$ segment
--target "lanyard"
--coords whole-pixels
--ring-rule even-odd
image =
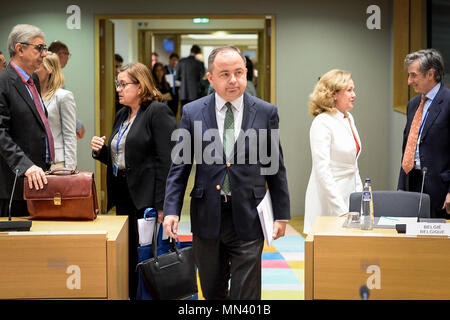
[[[18,71],[15,64],[12,60],[11,62],[11,65],[16,71],[20,77],[21,79],[24,83],[25,84],[28,86],[29,85],[27,81],[26,82],[22,75],[19,71],[19,69]]]
[[[122,138],[129,126],[131,122],[131,118],[127,125],[124,129],[122,133],[121,133],[123,126],[124,123],[128,116],[128,114],[125,114],[125,116],[119,128],[118,137],[118,139],[116,145],[116,154],[118,154],[119,144]]]
[[[22,81],[26,86],[27,90],[29,93],[32,99],[33,99],[33,96],[31,90],[31,86],[24,78],[17,68],[18,66],[12,61],[11,60],[11,65],[15,70],[21,79]],[[39,98],[41,101],[42,106],[44,106],[42,99],[39,96]]]

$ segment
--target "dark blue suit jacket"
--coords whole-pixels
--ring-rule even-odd
[[[27,169],[34,164],[40,167],[44,170],[47,170],[46,157],[46,134],[45,127],[36,108],[35,104],[22,80],[10,63],[6,69],[0,73],[0,199],[9,199],[14,181],[15,175],[15,170],[18,169],[19,176],[23,176]],[[23,200],[23,178],[18,178],[14,196],[14,200]],[[40,92],[39,79],[35,73],[32,76],[39,92]],[[46,115],[48,111],[44,107]]]
[[[200,145],[194,135],[200,133],[204,134],[209,129],[217,129],[215,102],[214,93],[184,106],[179,128],[190,134],[191,141],[180,139],[176,147],[185,146],[190,154],[190,161],[172,164],[167,180],[164,208],[164,215],[180,215],[185,191],[192,165],[192,157],[196,158],[195,184],[190,194],[191,198],[190,216],[191,220],[191,227],[193,234],[207,239],[214,239],[219,238],[221,218],[221,211],[220,188],[228,171],[231,187],[233,220],[236,233],[240,239],[248,241],[263,237],[262,231],[256,207],[265,195],[267,183],[272,199],[275,220],[290,219],[290,211],[289,194],[281,146],[278,153],[270,148],[271,135],[261,134],[257,129],[274,129],[278,129],[278,115],[276,106],[244,93],[244,103],[242,125],[243,133],[250,129],[256,129],[257,136],[252,143],[250,138],[242,141],[238,137],[233,156],[226,160],[223,154],[223,146],[219,137],[212,139],[217,147],[216,151],[211,151],[211,141],[203,141]],[[252,161],[251,148],[257,147],[260,152],[259,146],[268,147],[279,167],[275,174],[267,175],[261,174],[261,168],[270,166],[266,160],[258,154],[256,161]],[[200,154],[210,154],[216,159],[215,163],[207,162],[199,158]],[[277,147],[280,141],[276,141]]]
[[[431,206],[432,209],[441,209],[443,205],[446,195],[450,192],[450,90],[442,84],[429,110],[429,113],[423,128],[419,145],[421,167],[427,167],[427,171],[424,185],[424,193],[430,194]],[[407,121],[404,133],[402,152],[403,155],[405,149],[412,121],[420,103],[421,95],[419,95],[410,100],[407,106]],[[406,191],[408,175],[406,175],[403,169],[400,169],[400,174],[398,184],[398,189]],[[412,190],[412,186],[409,186],[409,190]]]

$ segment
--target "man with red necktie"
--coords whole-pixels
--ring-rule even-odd
[[[450,90],[442,83],[444,74],[444,63],[441,54],[434,49],[427,49],[408,54],[405,59],[405,65],[408,70],[408,82],[419,95],[410,100],[407,106],[407,120],[404,135],[402,152],[403,156],[398,185],[398,189],[402,190],[420,192],[422,182],[423,168],[427,168],[423,191],[430,196],[431,204],[431,218],[449,218],[450,210]]]
[[[47,182],[44,171],[48,169],[54,160],[54,148],[53,137],[47,119],[47,112],[40,96],[40,89],[38,77],[34,73],[42,62],[47,50],[43,32],[36,26],[23,24],[14,26],[8,38],[8,48],[11,58],[11,62],[4,72],[0,73],[0,182],[0,216],[8,216],[9,201],[16,173],[20,177],[25,175],[28,179],[30,188],[42,189]],[[23,199],[23,179],[18,178],[13,199],[11,212],[13,216],[29,216],[26,203]]]

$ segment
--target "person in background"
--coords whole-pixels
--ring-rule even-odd
[[[129,215],[129,297],[135,300],[137,287],[137,275],[135,271],[138,259],[137,253],[138,241],[137,220],[143,217],[144,211],[148,207],[155,208],[158,212],[158,221],[162,221],[166,179],[171,163],[171,151],[174,144],[171,140],[171,135],[176,126],[174,117],[167,105],[161,103],[161,94],[156,88],[148,67],[140,63],[131,63],[122,67],[117,80],[116,87],[119,94],[120,103],[126,106],[117,113],[110,138],[106,145],[104,137],[93,136],[91,144],[93,158],[98,160],[107,165],[107,210],[115,206],[117,215]]]
[[[306,192],[305,205],[304,233],[308,234],[317,216],[340,216],[349,212],[349,198],[351,193],[362,191],[362,184],[357,161],[361,151],[361,141],[352,116],[349,111],[353,109],[356,96],[354,89],[354,83],[350,73],[337,69],[333,69],[324,74],[319,80],[310,96],[309,107],[310,114],[314,117],[310,129],[310,144],[312,160],[312,169]]]
[[[204,64],[200,61],[194,57],[198,54],[202,52],[199,46],[194,44],[191,48],[189,56],[181,59],[178,64],[177,69],[177,80],[181,80],[179,97],[181,102],[181,107],[187,103],[191,102],[199,98],[201,93],[200,83],[205,73]]]
[[[152,71],[152,75],[155,82],[155,85],[158,90],[161,94],[162,96],[162,102],[166,104],[167,104],[173,99],[171,93],[170,86],[166,80],[165,75],[165,69],[163,64],[159,62],[158,62],[154,64]],[[176,116],[176,114],[173,115]]]
[[[76,169],[77,165],[77,149],[76,126],[76,106],[73,94],[69,90],[63,89],[64,83],[64,76],[61,69],[59,59],[57,55],[49,51],[43,61],[40,67],[36,70],[41,86],[41,91],[43,100],[48,112],[48,120],[54,137],[55,155],[55,163],[51,165],[51,170],[61,167]]]
[[[246,66],[248,71],[247,74],[247,83],[246,92],[254,96],[257,96],[257,92],[255,86],[253,82],[254,72],[254,68],[253,63],[250,57],[249,56],[245,56],[246,60]]]
[[[121,55],[117,54],[115,54],[115,79],[117,79],[118,74],[119,74],[123,64],[123,59]],[[115,91],[115,114],[122,108],[124,107],[119,101],[118,91]]]
[[[54,159],[54,151],[53,136],[46,116],[47,112],[40,96],[39,78],[34,73],[40,66],[46,55],[47,49],[44,34],[38,27],[27,24],[21,24],[15,26],[10,33],[8,39],[8,49],[11,60],[5,71],[0,73],[0,216],[8,216],[9,202],[16,174],[18,178],[14,193],[11,212],[11,216],[29,216],[27,204],[23,197],[24,181],[23,176],[28,177],[28,188],[42,189],[47,182],[45,171],[49,169]]]
[[[71,56],[67,45],[58,40],[51,43],[48,49],[50,51],[57,54],[59,58],[60,62],[61,68],[63,68],[67,65],[68,61]],[[85,132],[85,128],[81,120],[77,119],[76,120],[76,133],[77,139],[82,139],[84,136]]]
[[[7,65],[6,59],[2,52],[0,50],[0,72],[6,69]]]
[[[407,119],[404,131],[402,150],[403,157],[398,182],[398,190],[421,192],[423,176],[422,170],[425,166],[428,170],[424,179],[423,192],[430,195],[430,212],[431,218],[440,218],[449,219],[450,209],[450,89],[443,84],[444,72],[444,61],[441,54],[436,49],[426,49],[408,54],[405,59],[405,65],[408,71],[408,85],[412,86],[419,95],[410,100],[407,106]]]
[[[179,61],[179,57],[177,53],[172,52],[169,57],[169,64],[165,66],[166,70],[166,77],[170,77],[167,80],[171,88],[172,100],[167,103],[176,117],[177,116],[179,104],[179,92],[180,82],[176,80],[176,69]]]
[[[154,52],[152,52],[152,70],[154,65],[154,64],[158,62],[159,61],[159,57],[158,53]]]
[[[206,72],[200,81],[199,86],[199,98],[204,96],[208,95],[210,84],[207,77],[207,76]],[[202,53],[199,53],[195,55],[195,58],[203,64],[204,64],[204,57]]]
[[[123,59],[121,55],[117,54],[115,54],[115,77],[117,77],[120,72],[121,69],[123,64]]]
[[[65,44],[60,41],[55,41],[50,44],[48,51],[52,52],[58,55],[60,62],[61,68],[63,68],[66,66],[71,55],[68,48],[66,44]]]

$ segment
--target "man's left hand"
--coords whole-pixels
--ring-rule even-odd
[[[444,204],[442,208],[446,210],[447,214],[450,214],[450,193],[447,193],[447,195],[445,199]]]
[[[274,221],[273,238],[275,240],[285,235],[286,223],[285,221]]]

